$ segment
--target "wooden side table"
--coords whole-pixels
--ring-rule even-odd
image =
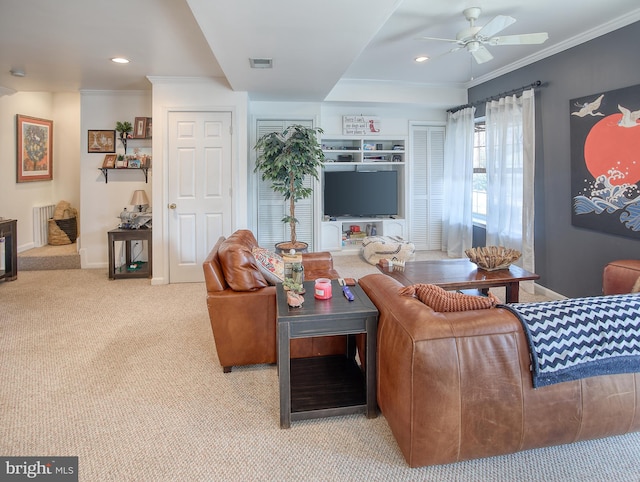
[[[109,279],[137,278],[151,278],[152,274],[152,229],[145,228],[135,229],[121,229],[119,228],[108,231],[109,261]],[[131,269],[130,267],[134,261],[132,257],[133,242],[141,241],[143,247],[146,240],[147,251],[147,262],[137,269]],[[125,264],[118,267],[115,266],[115,243],[120,241],[125,243]]]
[[[286,294],[281,283],[276,286],[277,312],[277,338],[280,403],[280,428],[289,428],[292,421],[347,414],[364,413],[369,418],[375,418],[377,414],[376,381],[376,355],[378,311],[359,285],[350,287],[355,299],[350,302],[346,300],[336,280],[332,280],[333,298],[325,300],[314,299],[314,281],[304,282],[306,292],[303,307],[291,308],[287,305]],[[290,359],[290,339],[344,334],[349,336],[345,355],[324,356]],[[364,373],[355,360],[355,334],[366,334],[366,360]]]
[[[0,238],[5,238],[4,243],[4,270],[0,270],[0,280],[12,281],[17,279],[17,240],[16,236],[17,232],[17,220],[0,220]]]

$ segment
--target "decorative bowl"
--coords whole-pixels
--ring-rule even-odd
[[[488,246],[484,247],[479,247],[466,250],[465,253],[469,259],[481,269],[491,271],[503,269],[507,269],[510,265],[521,257],[521,253],[517,250],[500,246]]]

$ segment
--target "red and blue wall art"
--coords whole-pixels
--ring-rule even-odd
[[[640,238],[640,85],[638,85],[570,100],[571,161],[572,173],[572,225],[627,237]]]

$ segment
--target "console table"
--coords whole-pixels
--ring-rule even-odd
[[[150,278],[152,275],[152,229],[147,228],[133,229],[121,229],[119,228],[108,231],[109,261],[109,279],[134,278]],[[132,251],[133,243],[137,241],[141,242],[143,247],[146,240],[147,252],[147,262],[143,263],[140,268],[134,269],[129,268],[133,264],[132,255]],[[119,241],[125,242],[125,264],[119,267],[115,267],[115,243]]]
[[[276,288],[277,310],[277,352],[280,400],[280,428],[289,428],[291,421],[364,412],[368,418],[375,418],[377,414],[376,381],[376,356],[378,311],[359,285],[350,287],[355,299],[350,302],[343,296],[341,288],[335,279],[332,284],[333,297],[324,301],[314,298],[314,281],[308,281],[303,284],[306,291],[304,305],[298,308],[289,308],[282,283],[278,283]],[[325,356],[290,359],[290,339],[328,335],[348,335],[347,349],[344,355]],[[366,333],[366,360],[364,373],[355,360],[355,334]]]
[[[0,238],[4,238],[4,270],[0,270],[0,280],[12,281],[17,279],[17,240],[16,236],[17,232],[17,220],[0,220]]]

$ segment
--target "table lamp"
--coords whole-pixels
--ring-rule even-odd
[[[133,194],[130,204],[137,207],[138,212],[142,212],[142,208],[149,205],[149,201],[146,194],[145,190],[136,190]]]

